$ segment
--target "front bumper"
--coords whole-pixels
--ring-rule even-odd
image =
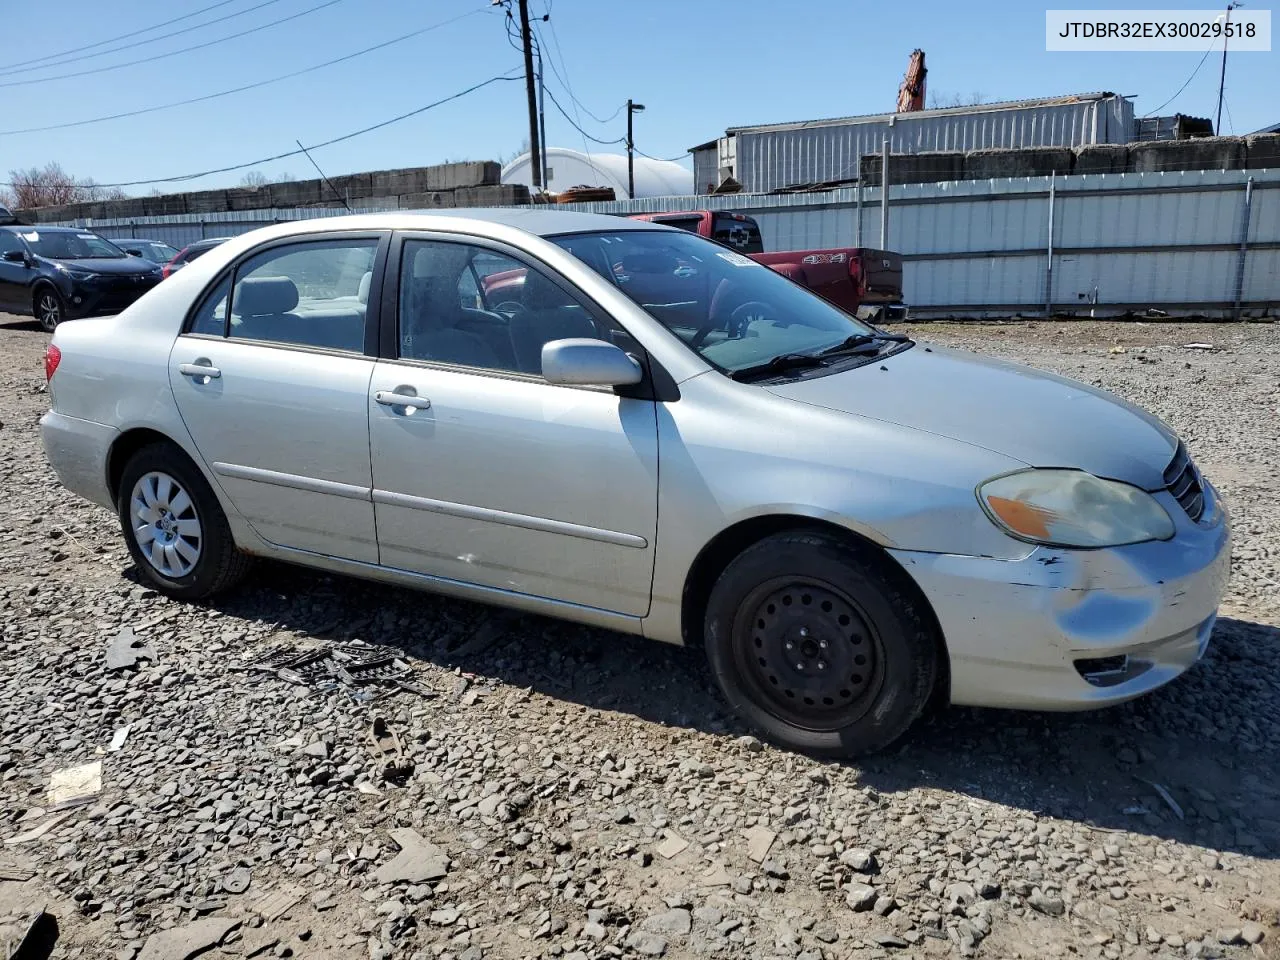
[[[105,277],[92,281],[74,281],[63,293],[68,318],[80,318],[99,315],[119,313],[157,285],[162,278],[158,274],[153,277],[148,275],[111,277]]]
[[[1230,571],[1230,524],[1210,484],[1204,486],[1210,500],[1201,523],[1192,522],[1167,492],[1157,496],[1176,522],[1174,539],[1100,550],[1074,550],[1039,546],[1019,561],[890,550],[924,592],[939,619],[950,654],[951,702],[962,705],[1051,710],[1087,709],[1130,700],[1173,680],[1204,655]]]
[[[64,487],[86,500],[114,510],[107,479],[107,461],[110,449],[119,431],[112,427],[64,415],[50,409],[40,420],[41,436],[47,458]]]

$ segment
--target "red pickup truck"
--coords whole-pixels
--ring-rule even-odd
[[[765,253],[759,224],[749,215],[721,211],[693,211],[634,214],[629,218],[664,224],[693,232],[731,247],[812,290],[847,312],[877,322],[906,319],[908,311],[902,299],[902,257],[898,253],[865,248],[843,248]]]

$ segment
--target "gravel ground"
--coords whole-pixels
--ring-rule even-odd
[[[1280,476],[1280,326],[1069,323],[941,325],[913,328],[920,337],[1028,362],[1103,386],[1152,409],[1176,427],[1229,503],[1238,537],[1232,584],[1207,660],[1171,686],[1134,704],[1082,716],[951,709],[933,715],[890,753],[858,765],[821,763],[758,743],[726,712],[696,654],[537,618],[505,619],[489,608],[266,564],[241,589],[209,606],[177,605],[138,585],[112,516],[61,491],[42,456],[35,423],[47,406],[40,360],[47,337],[18,318],[0,317],[0,639],[0,950],[44,903],[62,930],[54,956],[162,960],[196,955],[330,958],[717,957],[1280,957]],[[373,704],[235,668],[267,644],[358,640],[400,651],[433,697],[403,692]],[[102,790],[88,805],[50,812],[45,792],[55,770],[101,761]],[[400,785],[385,781],[366,741],[375,713],[399,733],[415,769]],[[135,667],[108,669],[107,646],[127,626],[151,649]]]

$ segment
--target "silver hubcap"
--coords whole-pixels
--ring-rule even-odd
[[[167,578],[176,579],[188,575],[194,568],[200,557],[202,546],[202,528],[192,500],[186,491],[173,477],[161,472],[150,472],[141,477],[134,486],[131,496],[132,528],[137,545],[152,567]]]
[[[58,324],[60,312],[57,300],[52,294],[45,293],[39,300],[39,309],[40,319],[45,326],[52,326]]]

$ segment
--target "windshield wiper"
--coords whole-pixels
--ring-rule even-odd
[[[904,335],[877,332],[873,334],[854,334],[843,341],[821,351],[819,355],[825,357],[834,356],[840,354],[865,352],[872,353],[879,349],[882,342],[910,342],[910,338]],[[875,349],[865,349],[873,346]]]
[[[763,375],[781,373],[791,369],[796,369],[810,367],[823,367],[828,365],[826,360],[819,355],[792,353],[778,355],[767,361],[733,371],[729,374],[732,379],[741,381],[751,379]]]

